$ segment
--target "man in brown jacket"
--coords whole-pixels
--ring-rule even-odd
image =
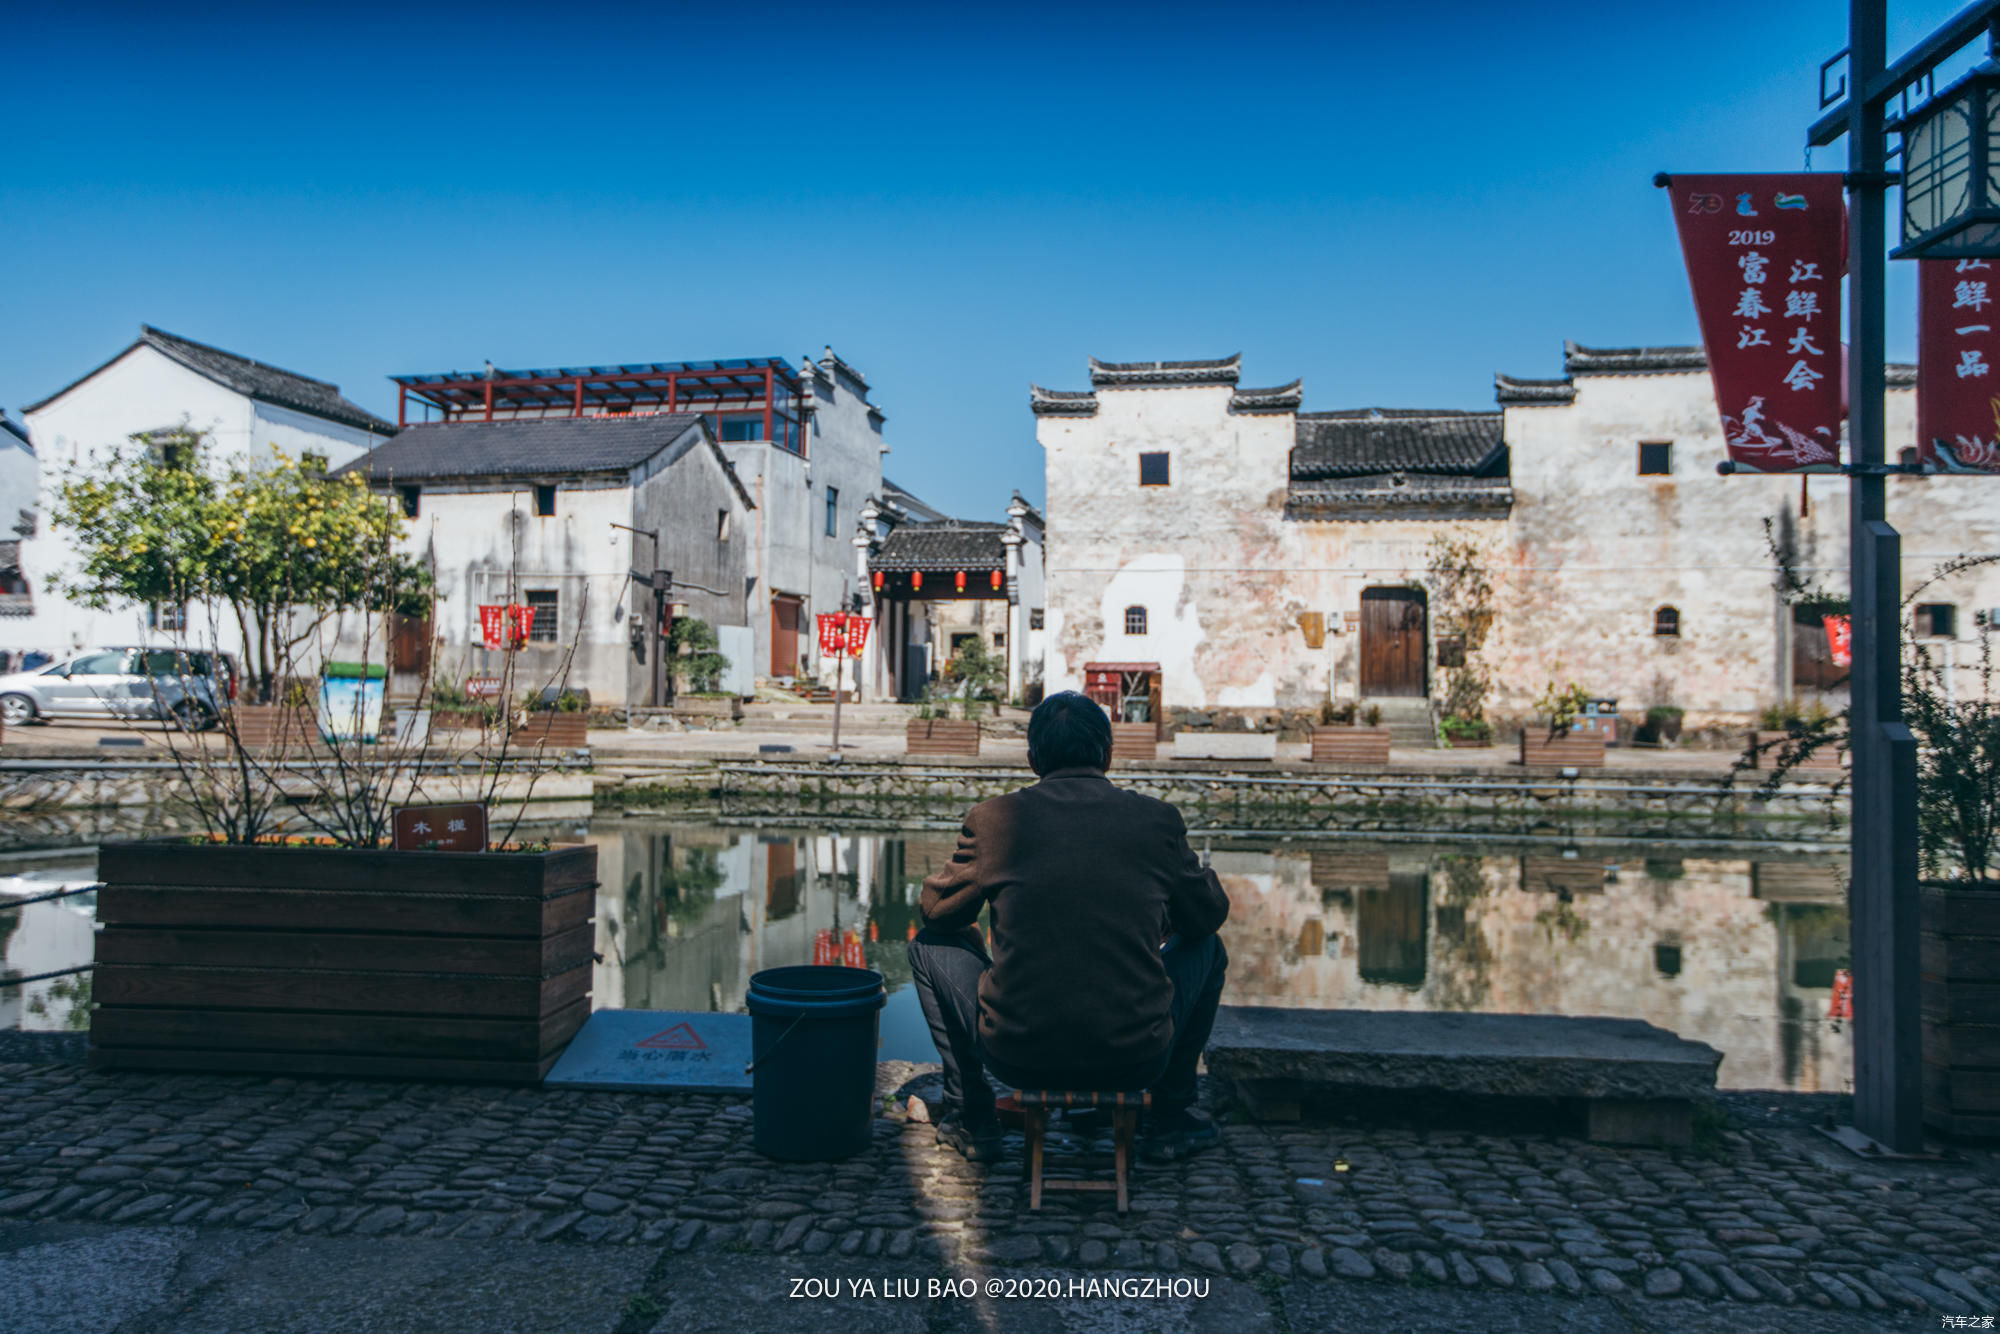
[[[1174,806],[1112,785],[1107,778],[1112,734],[1103,709],[1079,693],[1061,691],[1039,704],[1028,725],[1029,762],[1040,782],[971,808],[952,859],[924,882],[921,905],[925,926],[908,945],[914,982],[942,1061],[948,1114],[940,1120],[937,1138],[975,1161],[998,1156],[1001,1139],[986,1069],[1014,1087],[1153,1091],[1143,1152],[1155,1160],[1177,1158],[1220,1141],[1216,1126],[1195,1108],[1196,1064],[1210,1033],[1224,981],[1227,957],[1217,933],[1230,904],[1214,873],[1196,859]],[[991,905],[990,957],[975,923]]]

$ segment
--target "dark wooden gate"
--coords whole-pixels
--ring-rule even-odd
[[[800,637],[804,619],[802,600],[796,597],[774,594],[771,601],[771,675],[775,678],[792,678],[799,672]]]
[[[421,677],[429,673],[433,640],[431,619],[427,616],[418,617],[392,613],[389,652],[390,668],[393,672]]]
[[[1405,588],[1369,588],[1362,592],[1360,693],[1364,696],[1424,696],[1426,692],[1426,606],[1423,591]]]

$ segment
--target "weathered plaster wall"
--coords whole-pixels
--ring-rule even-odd
[[[715,452],[703,441],[666,464],[657,460],[637,471],[631,518],[619,521],[659,534],[659,565],[672,571],[676,584],[671,598],[714,627],[748,625],[747,588],[754,518]],[[650,661],[641,661],[631,650],[627,634],[625,651],[629,666],[624,703],[645,704],[650,684]],[[635,535],[607,528],[607,533],[633,555],[628,569],[647,572],[654,557],[654,544]],[[627,587],[613,614],[628,621],[631,614],[646,615],[650,593],[644,588]],[[718,591],[719,595],[697,591],[691,584]]]

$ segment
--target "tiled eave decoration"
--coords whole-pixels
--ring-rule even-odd
[[[1295,484],[1291,487],[1285,509],[1286,519],[1308,521],[1375,521],[1405,519],[1504,519],[1510,513],[1514,498],[1510,482],[1503,478],[1474,478],[1398,473]]]
[[[1503,406],[1537,406],[1564,405],[1574,402],[1577,392],[1572,381],[1566,378],[1553,380],[1519,379],[1495,373],[1495,400]]]
[[[1236,385],[1240,374],[1240,353],[1227,358],[1210,360],[1112,363],[1090,358],[1091,380],[1094,387],[1181,387],[1205,385]]]
[[[1295,380],[1286,385],[1269,388],[1238,388],[1232,394],[1229,405],[1230,412],[1250,414],[1280,414],[1297,412],[1303,403],[1302,380]]]
[[[1095,393],[1091,391],[1069,391],[1049,390],[1031,384],[1031,409],[1035,416],[1091,416],[1096,413],[1098,404]]]

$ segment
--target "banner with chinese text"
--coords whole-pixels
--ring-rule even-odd
[[[1837,470],[1841,419],[1841,280],[1845,239],[1843,187],[1839,173],[1673,176],[1669,188],[1729,455],[1740,468],[1779,473]]]
[[[2000,288],[1993,262],[1981,259],[1919,261],[1919,361],[1917,381],[1917,444],[1919,459],[1928,467],[1948,472],[2000,473],[2000,369],[2000,315],[1994,308]]]

